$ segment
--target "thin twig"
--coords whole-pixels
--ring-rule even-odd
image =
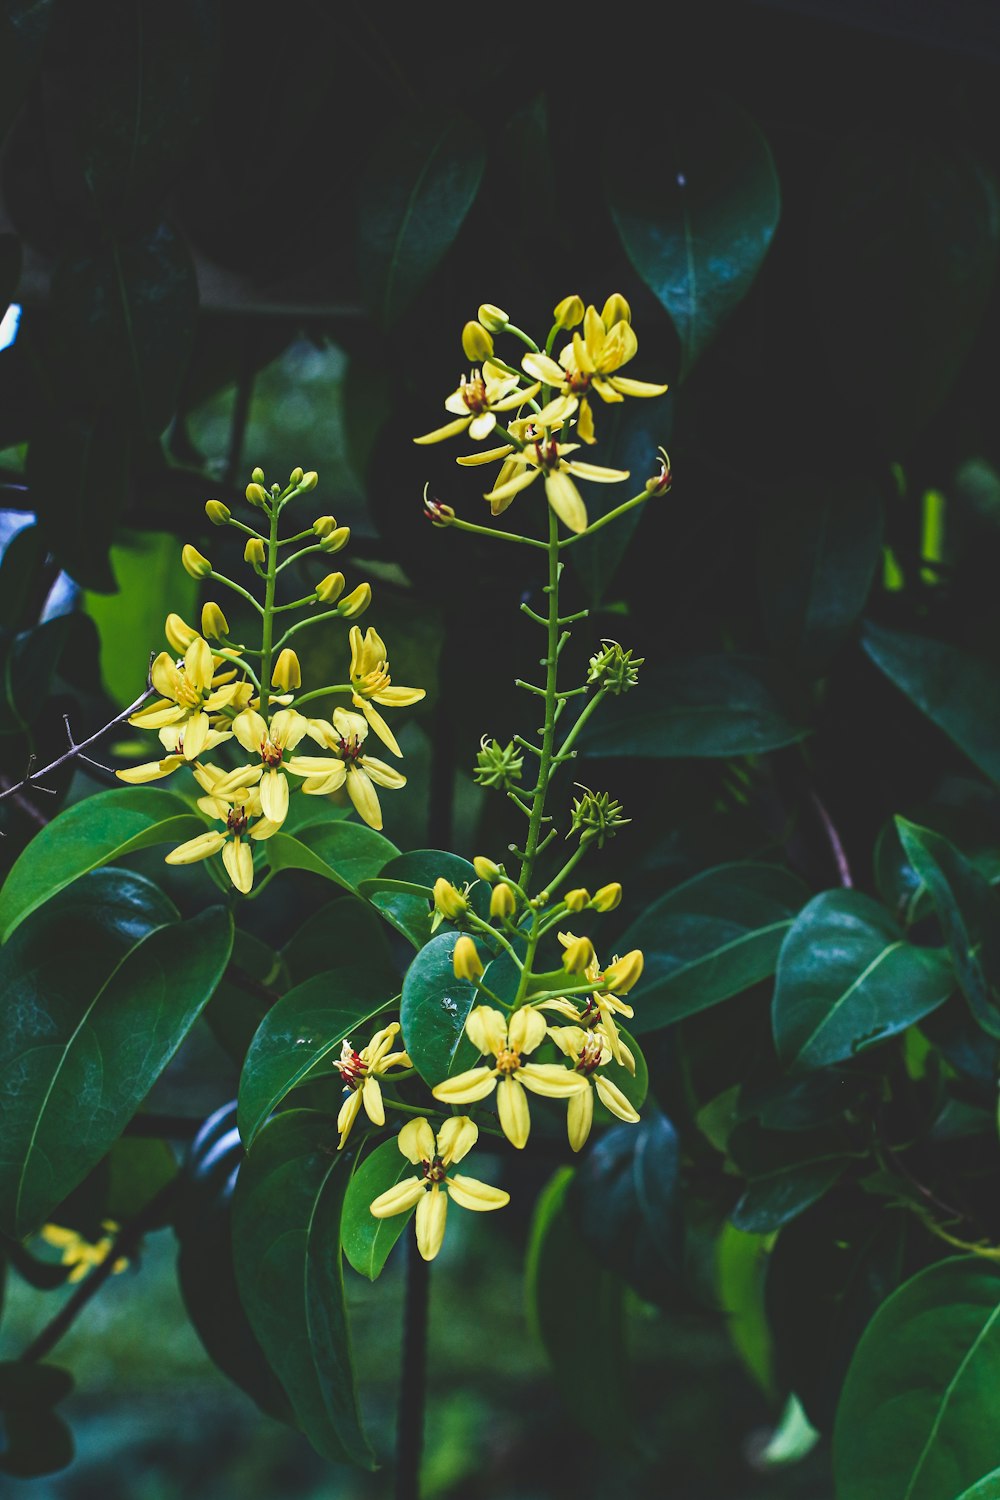
[[[847,856],[837,830],[824,804],[814,788],[810,788],[808,795],[822,825],[834,860],[840,885],[844,888],[853,888],[854,883]]]

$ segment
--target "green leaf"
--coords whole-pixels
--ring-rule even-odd
[[[0,892],[0,940],[6,942],[20,923],[31,913],[88,871],[160,842],[180,842],[205,831],[205,823],[180,796],[163,789],[136,786],[96,793],[63,810],[32,839],[13,865]]]
[[[757,574],[761,610],[769,641],[776,653],[798,670],[817,673],[824,670],[848,638],[865,605],[881,552],[883,527],[882,498],[872,481],[864,474],[837,480],[809,475],[786,483],[763,509],[758,535]]]
[[[853,889],[819,893],[801,912],[783,942],[778,961],[772,1012],[772,1027],[778,1056],[784,1066],[801,1071],[823,1068],[845,1060],[903,1030],[944,1003],[956,984],[951,966],[939,951],[908,944],[894,920],[879,903]]]
[[[28,524],[17,531],[4,548],[0,568],[0,627],[5,631],[15,631],[19,624],[27,624],[25,617],[30,610],[33,620],[36,611],[32,607],[32,594],[37,589],[40,571],[45,562],[46,552],[40,527],[36,524]]]
[[[431,1087],[474,1064],[476,1053],[464,1035],[465,1022],[472,1007],[477,1001],[477,991],[469,981],[456,979],[453,968],[453,953],[459,934],[452,931],[438,934],[417,953],[404,978],[400,1016],[406,1049],[419,1073]],[[483,983],[490,984],[488,968]]]
[[[752,862],[738,862],[706,871],[664,894],[629,925],[617,944],[622,953],[638,946],[644,953],[644,972],[630,999],[637,1012],[631,1028],[641,1035],[671,1024],[740,993],[773,973],[781,945],[808,893],[801,881],[782,867]]]
[[[619,1277],[604,1269],[582,1241],[567,1200],[575,1172],[569,1167],[559,1169],[537,1199],[530,1229],[525,1272],[525,1290],[529,1322],[549,1360],[561,1398],[569,1414],[593,1436],[603,1435],[612,1443],[627,1441],[632,1428],[625,1364],[624,1327],[624,1284]],[[595,1429],[590,1418],[597,1409],[603,1418]]]
[[[461,857],[448,852],[432,850],[418,850],[405,853],[388,861],[376,878],[363,883],[359,892],[374,905],[393,926],[419,949],[430,939],[433,912],[427,903],[432,900],[434,881],[440,877],[445,878],[460,890],[470,883],[474,887],[471,897],[472,903],[480,916],[487,917],[490,897],[489,887],[480,881],[472,864]],[[423,894],[393,888],[393,881],[423,887]]]
[[[399,1150],[397,1140],[393,1138],[380,1144],[361,1162],[352,1175],[345,1197],[341,1231],[343,1253],[356,1272],[373,1282],[380,1275],[391,1250],[408,1224],[414,1210],[380,1219],[371,1214],[370,1205],[379,1195],[414,1173],[414,1166]]]
[[[642,151],[622,152],[609,144],[604,171],[605,189],[611,213],[629,260],[671,317],[682,347],[681,378],[687,373],[750,288],[769,247],[780,216],[779,181],[768,144],[755,122],[733,101],[712,93],[659,111],[662,133],[658,139],[647,131]]]
[[[990,168],[954,134],[900,127],[888,130],[868,129],[844,134],[834,144],[824,174],[816,186],[811,277],[815,292],[815,315],[837,384],[852,404],[875,416],[886,447],[895,456],[915,437],[946,396],[981,330],[996,271],[1000,221],[996,184]]]
[[[846,1169],[847,1162],[841,1159],[800,1162],[752,1177],[730,1215],[730,1222],[735,1228],[750,1234],[768,1234],[788,1223],[825,1195],[833,1186]]]
[[[1000,1368],[1000,1269],[979,1257],[950,1258],[927,1267],[894,1292],[876,1312],[861,1339],[847,1375],[837,1414],[832,1444],[837,1500],[882,1500],[893,1494],[912,1500],[951,1500],[1000,1465],[1000,1433],[995,1420],[997,1373]]]
[[[296,1087],[320,1073],[333,1078],[333,1064],[344,1042],[389,1006],[398,994],[398,978],[391,967],[360,962],[316,975],[290,990],[266,1013],[250,1045],[242,1069],[239,1088],[239,1130],[248,1147],[278,1104]]]
[[[725,1317],[728,1335],[747,1370],[766,1395],[773,1400],[778,1393],[775,1379],[773,1338],[765,1310],[764,1293],[771,1239],[765,1235],[746,1233],[727,1221],[722,1227],[716,1246],[716,1276],[719,1307]]]
[[[372,1466],[372,1456],[362,1429],[354,1378],[339,1245],[342,1205],[350,1175],[350,1153],[337,1151],[338,1134],[334,1120],[311,1111],[293,1110],[278,1114],[264,1127],[241,1168],[233,1199],[233,1246],[237,1286],[252,1329],[289,1398],[301,1427],[319,1453],[332,1461]]]
[[[452,244],[476,196],[486,161],[482,135],[467,119],[455,115],[444,120],[414,120],[403,126],[397,121],[374,149],[361,179],[362,189],[358,211],[359,263],[365,299],[377,322],[387,330],[409,309]]]
[[[0,1471],[22,1478],[34,1477],[58,1471],[71,1463],[74,1456],[74,1445],[71,1430],[53,1408],[73,1390],[73,1376],[57,1366],[9,1361],[0,1364],[0,1405],[7,1442],[0,1455]]]
[[[294,834],[277,833],[267,843],[267,858],[272,869],[301,869],[318,875],[356,894],[358,883],[377,874],[385,863],[400,852],[390,841],[362,823],[339,820],[307,825]]]
[[[943,641],[894,630],[869,620],[864,623],[861,640],[865,652],[880,670],[994,783],[1000,783],[1000,668],[988,659],[970,654]]]
[[[158,927],[143,936],[98,987],[84,990],[67,970],[66,955],[51,958],[51,980],[36,954],[43,927],[41,922],[4,950],[8,995],[20,981],[23,998],[16,1008],[17,1030],[5,1038],[7,1086],[3,1095],[5,1160],[0,1164],[0,1209],[3,1225],[18,1237],[32,1231],[102,1158],[136,1112],[206,1004],[226,967],[232,944],[232,920],[225,908],[211,907],[190,920]],[[45,922],[46,948],[61,941]]]
[[[319,973],[329,970],[332,956],[340,953],[362,955],[370,966],[384,971],[392,964],[391,953],[385,926],[364,900],[348,895],[338,895],[313,914],[299,927],[281,950],[281,961],[292,983],[299,984]]]
[[[943,835],[896,816],[895,825],[906,857],[928,890],[952,958],[958,982],[978,1023],[994,1038],[1000,1037],[1000,1014],[990,976],[1000,979],[1000,901],[987,880]]]
[[[0,734],[21,733],[33,723],[51,692],[53,678],[73,623],[71,615],[62,615],[54,618],[32,629],[20,633],[0,646],[3,674],[3,696],[0,700]]]
[[[1000,1500],[1000,1467],[986,1475],[970,1488],[964,1491],[955,1500]]]
[[[165,617],[172,610],[186,620],[195,618],[199,584],[179,566],[178,539],[173,533],[157,532],[130,532],[110,549],[109,562],[118,590],[115,594],[87,592],[82,601],[84,610],[95,621],[100,641],[101,682],[113,701],[123,708],[134,700],[147,677],[150,647],[161,639]]]
[[[693,655],[641,673],[638,686],[621,699],[616,707],[615,733],[592,721],[581,732],[577,745],[581,756],[673,758],[690,757],[724,758],[773,750],[802,740],[809,732],[806,707],[799,689],[779,663],[743,654]]]
[[[85,417],[52,412],[33,427],[26,460],[26,475],[44,542],[63,568],[83,588],[104,593],[114,592],[117,584],[108,559],[120,514],[126,503],[129,478],[129,438],[115,409],[109,408]],[[128,702],[140,691],[148,669],[149,637],[141,641],[145,657]],[[162,631],[162,619],[157,624],[155,640]]]

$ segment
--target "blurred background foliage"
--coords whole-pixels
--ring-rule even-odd
[[[486,508],[449,450],[411,444],[434,426],[464,364],[458,333],[483,300],[501,305],[526,329],[546,328],[558,298],[627,296],[640,343],[635,376],[671,382],[667,397],[603,412],[601,460],[652,473],[656,444],[670,447],[674,492],[572,550],[568,607],[592,609],[592,627],[647,658],[643,685],[581,755],[578,778],[619,795],[632,819],[612,850],[627,896],[606,945],[667,888],[724,861],[780,857],[813,891],[837,884],[845,860],[861,890],[874,889],[873,849],[897,810],[988,843],[1000,829],[993,775],[1000,724],[1000,430],[997,425],[1000,29],[980,6],[956,3],[933,14],[886,4],[671,3],[656,14],[618,6],[597,27],[512,14],[202,0],[6,0],[0,15],[0,303],[21,309],[0,356],[0,790],[65,748],[64,715],[87,734],[139,694],[168,609],[194,618],[198,590],[177,563],[182,541],[234,563],[203,517],[208,497],[237,506],[251,468],[319,470],[321,506],[352,527],[351,567],[376,585],[373,619],[389,643],[395,679],[429,689],[401,738],[411,785],[391,809],[397,846],[499,851],[520,832],[509,806],[474,787],[470,773],[481,734],[506,738],[524,723],[512,684],[538,647],[518,607],[541,587],[531,560],[430,526],[422,513],[422,487],[477,522]],[[761,1456],[782,1413],[752,1295],[727,1316],[713,1296],[629,1300],[633,1392],[646,1450],[627,1458],[601,1441],[608,1390],[582,1391],[568,1413],[521,1305],[527,1212],[497,1230],[462,1227],[443,1257],[433,1309],[426,1494],[465,1500],[617,1492],[715,1500],[829,1494],[825,1449],[789,1469]],[[81,1389],[64,1404],[79,1447],[73,1466],[24,1488],[49,1497],[384,1497],[389,1477],[337,1474],[218,1375],[186,1321],[175,1278],[173,1236],[158,1230],[58,1350]],[[379,1451],[391,1448],[401,1272],[393,1262],[377,1290],[351,1277],[360,1373]],[[233,1097],[237,1073],[220,1018],[157,1086],[156,1108],[201,1119]],[[5,868],[55,808],[109,784],[100,770],[75,763],[3,802]],[[254,911],[255,937],[273,943],[328,898],[306,876],[286,875]],[[689,1057],[711,1056],[713,1094],[741,1076],[760,1017],[748,1006],[726,1042],[730,1080],[698,1015],[686,1021]],[[44,1317],[40,1292],[12,1274],[0,1336],[11,1359]],[[669,1032],[647,1040],[654,1097],[681,1127]],[[185,871],[180,909],[195,910],[206,891]],[[543,524],[533,491],[516,509],[527,529]],[[104,748],[112,766],[132,754],[126,731]],[[310,651],[344,651],[344,640],[315,636]],[[578,632],[579,669],[593,642]]]

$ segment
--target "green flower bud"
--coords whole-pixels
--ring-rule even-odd
[[[229,627],[225,615],[219,606],[213,602],[206,602],[202,609],[201,618],[202,634],[205,638],[220,639],[229,635]]]
[[[476,856],[473,860],[474,867],[479,878],[492,884],[499,879],[502,873],[499,866],[491,860],[482,856]]]
[[[577,913],[585,909],[590,903],[589,892],[583,888],[577,888],[566,893],[562,899],[570,912]]]
[[[626,994],[634,987],[643,972],[644,958],[641,950],[633,949],[620,958],[616,957],[613,962],[603,973],[607,988],[619,994]]]
[[[434,883],[433,892],[435,909],[444,917],[453,921],[468,909],[468,901],[454,885],[443,877],[439,877]]]
[[[271,681],[271,685],[283,693],[299,689],[302,680],[300,666],[296,653],[291,648],[284,648],[279,655],[273,669]]]
[[[244,561],[253,566],[263,567],[265,563],[265,548],[263,540],[259,538],[250,538],[246,544],[244,554]]]
[[[321,538],[327,537],[338,525],[334,516],[321,516],[314,521],[312,528],[315,534]]]
[[[477,315],[479,321],[485,329],[492,333],[504,332],[510,321],[508,315],[495,304],[480,304]]]
[[[252,473],[251,478],[254,483],[260,486],[263,486],[265,482],[265,478],[263,470],[259,467],[255,467]]]
[[[289,485],[298,486],[304,477],[304,472],[301,467],[296,467],[291,472],[289,479]]]
[[[350,540],[351,532],[349,527],[343,526],[335,529],[328,534],[322,537],[319,544],[322,551],[327,554],[335,554],[344,548]]]
[[[467,358],[475,364],[479,364],[486,360],[493,352],[493,338],[479,322],[469,321],[464,325],[462,333],[462,346]]]
[[[213,525],[220,526],[227,524],[231,516],[231,511],[225,504],[217,500],[209,500],[205,506],[206,516]]]
[[[313,490],[316,486],[318,482],[318,473],[315,471],[307,471],[298,484],[299,491],[303,493]]]
[[[339,601],[337,608],[338,613],[344,618],[353,619],[364,613],[371,603],[372,593],[370,583],[364,582],[356,587],[352,592]]]
[[[192,642],[197,639],[197,632],[191,627],[186,624],[180,616],[172,612],[166,618],[164,632],[167,640],[172,649],[179,655],[183,655]]]
[[[186,544],[182,550],[182,564],[189,575],[195,578],[203,578],[212,572],[211,562],[206,558],[191,544]]]
[[[589,966],[595,962],[595,953],[590,939],[585,937],[571,938],[565,949],[563,955],[563,967],[568,974],[583,975]]]
[[[453,968],[456,978],[474,982],[483,975],[484,969],[473,939],[467,935],[462,935],[457,940],[453,955]]]
[[[268,502],[268,495],[264,488],[259,484],[251,483],[246,488],[245,492],[247,501],[252,505],[258,508],[266,509]]]
[[[562,329],[571,329],[582,322],[585,311],[583,301],[579,296],[572,295],[563,299],[557,304],[553,314],[555,323]]]
[[[622,897],[622,885],[617,882],[612,882],[600,888],[595,894],[591,902],[592,908],[599,912],[605,913],[614,909],[620,904]]]
[[[341,572],[335,572],[325,576],[317,585],[315,591],[317,599],[322,602],[335,602],[343,592],[346,580]]]
[[[516,908],[516,902],[514,894],[510,886],[505,883],[497,883],[491,892],[490,911],[491,917],[503,920],[511,918],[515,914]]]

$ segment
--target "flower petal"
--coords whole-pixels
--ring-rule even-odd
[[[465,1208],[476,1211],[488,1211],[500,1208],[509,1203],[510,1195],[505,1191],[477,1180],[459,1174],[446,1180],[446,1186],[448,1193],[456,1203]]]
[[[374,1076],[369,1075],[365,1080],[361,1093],[362,1101],[367,1115],[374,1124],[381,1126],[385,1124],[385,1114],[381,1091],[378,1081]]]
[[[467,429],[471,422],[471,415],[457,419],[429,433],[412,439],[415,443],[423,445],[439,442],[459,434]]]
[[[573,1151],[579,1151],[588,1139],[591,1130],[593,1118],[593,1089],[589,1087],[573,1095],[568,1102],[567,1121],[567,1129],[569,1142]]]
[[[609,382],[621,395],[637,397],[654,397],[665,393],[668,389],[668,384],[656,384],[635,380],[627,377],[615,376]]]
[[[226,842],[222,851],[224,865],[235,888],[246,894],[251,890],[253,883],[253,857],[250,845],[238,838]]]
[[[265,772],[260,782],[261,805],[264,816],[277,824],[281,824],[287,815],[289,800],[289,789],[287,779],[280,769],[272,769]]]
[[[530,1118],[527,1097],[521,1085],[515,1078],[509,1076],[502,1079],[498,1087],[497,1099],[499,1119],[503,1132],[515,1147],[522,1148],[527,1144],[530,1128]]]
[[[637,1123],[641,1117],[624,1094],[611,1080],[599,1074],[593,1080],[599,1097],[604,1105],[615,1115],[622,1120],[632,1123]]]
[[[523,1065],[518,1071],[518,1076],[525,1087],[536,1093],[547,1097],[562,1098],[590,1087],[589,1081],[574,1071],[558,1064],[528,1064]]]
[[[435,1139],[433,1129],[425,1116],[407,1121],[400,1131],[397,1140],[397,1145],[402,1154],[414,1164],[432,1160],[435,1153]]]
[[[552,386],[561,386],[564,379],[564,372],[561,366],[549,356],[539,352],[529,352],[522,356],[521,363],[522,369],[534,379]]]
[[[465,1104],[477,1102],[488,1096],[496,1086],[497,1075],[494,1069],[483,1066],[468,1070],[443,1081],[432,1089],[433,1097],[443,1102],[454,1104]]]
[[[354,765],[347,768],[346,785],[348,794],[354,806],[366,824],[376,830],[381,830],[383,823],[380,804],[371,779],[361,766]]]
[[[259,754],[261,746],[267,738],[267,725],[262,715],[254,710],[247,708],[237,715],[232,723],[232,732],[244,748],[250,752]]]
[[[494,1007],[480,1005],[473,1008],[468,1015],[465,1025],[466,1034],[483,1055],[497,1055],[507,1044],[507,1022],[503,1013]]]
[[[526,1054],[535,1050],[545,1037],[546,1031],[545,1019],[538,1010],[530,1006],[522,1006],[511,1018],[509,1028],[510,1046],[519,1053]]]
[[[586,507],[580,494],[565,467],[546,475],[545,482],[546,495],[551,508],[570,531],[578,534],[586,530],[588,522]]]
[[[427,1193],[426,1182],[421,1178],[408,1178],[380,1195],[370,1204],[370,1213],[378,1218],[386,1218],[412,1209]]]
[[[394,735],[386,722],[370,702],[355,694],[354,701],[361,709],[375,733],[395,756],[402,757],[402,752]]]
[[[216,831],[208,831],[176,847],[165,858],[165,862],[173,864],[186,864],[195,862],[218,853],[226,843],[226,834]]]
[[[461,1160],[475,1144],[479,1133],[477,1125],[468,1116],[454,1116],[445,1121],[438,1133],[437,1144],[439,1153],[445,1165],[450,1165]]]
[[[416,1235],[418,1250],[424,1260],[429,1261],[435,1258],[441,1247],[444,1235],[446,1222],[448,1198],[446,1193],[441,1191],[436,1183],[417,1205],[416,1222]]]
[[[141,784],[167,776],[184,763],[184,757],[180,755],[169,755],[163,759],[128,768],[116,770],[115,774],[120,779],[130,784]]]

